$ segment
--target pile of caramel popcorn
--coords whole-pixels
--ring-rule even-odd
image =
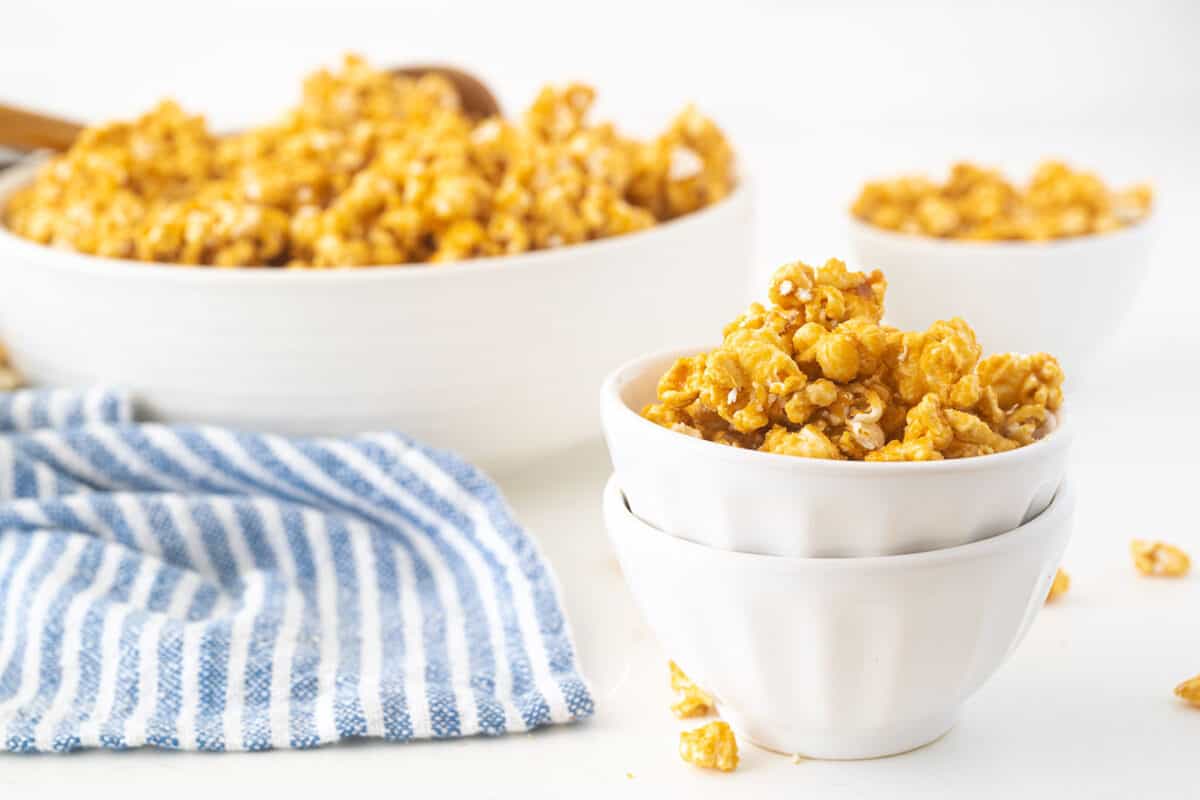
[[[926,331],[906,332],[881,324],[886,283],[883,274],[850,272],[840,260],[832,259],[818,269],[796,261],[777,270],[770,284],[770,307],[756,303],[724,329],[724,342],[712,351],[680,359],[659,379],[658,402],[643,409],[643,417],[684,434],[735,447],[813,458],[882,461],[918,461],[977,456],[1015,449],[1038,440],[1054,426],[1063,398],[1063,371],[1050,354],[1004,354],[985,357],[972,329],[960,318],[936,322]]]
[[[718,126],[689,106],[658,137],[644,141],[621,136],[612,125],[588,121],[594,90],[579,84],[544,89],[521,118],[473,120],[462,111],[454,87],[441,76],[397,77],[350,55],[336,74],[322,69],[305,81],[301,103],[273,124],[222,138],[211,133],[202,119],[167,101],[134,122],[118,122],[86,129],[69,152],[47,164],[33,183],[12,197],[3,220],[16,233],[40,243],[108,257],[194,265],[237,266],[340,267],[450,261],[557,247],[641,230],[719,201],[734,188],[734,155]]]
[[[864,221],[884,229],[936,237],[985,241],[1002,240],[1039,241],[1103,233],[1140,222],[1150,214],[1153,192],[1146,184],[1119,191],[1112,190],[1095,174],[1074,170],[1060,161],[1046,161],[1038,167],[1028,185],[1022,188],[1010,183],[997,171],[966,163],[954,164],[948,181],[942,184],[917,176],[867,183],[852,207],[852,214]]]

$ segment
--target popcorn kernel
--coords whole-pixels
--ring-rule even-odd
[[[1181,699],[1195,707],[1200,708],[1200,675],[1196,676],[1184,681],[1174,688],[1174,694]]]
[[[1183,550],[1168,543],[1135,539],[1131,543],[1130,547],[1135,567],[1143,575],[1157,577],[1181,577],[1187,574],[1190,568],[1190,558]]]
[[[1070,587],[1070,578],[1068,574],[1060,568],[1056,570],[1055,576],[1045,599],[1045,603],[1050,603],[1055,601],[1067,593]]]
[[[736,739],[728,724],[722,721],[715,721],[694,730],[681,732],[679,752],[682,760],[700,767],[729,772],[735,770],[739,762]]]
[[[715,706],[711,696],[702,690],[684,674],[672,660],[669,664],[671,689],[680,697],[670,708],[676,717],[681,719],[705,716],[713,711]]]

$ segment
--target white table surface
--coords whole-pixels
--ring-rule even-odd
[[[905,756],[866,762],[801,762],[744,746],[742,766],[732,775],[703,772],[681,762],[675,753],[680,723],[669,714],[666,660],[637,614],[602,530],[598,498],[609,467],[600,441],[570,450],[501,481],[519,517],[539,538],[559,577],[582,664],[596,692],[597,716],[583,724],[510,737],[406,745],[352,744],[312,751],[213,755],[140,752],[0,758],[0,798],[121,798],[191,796],[386,796],[559,797],[596,796],[880,798],[1053,798],[1196,797],[1200,715],[1171,696],[1175,683],[1200,671],[1200,573],[1180,581],[1140,579],[1129,564],[1128,541],[1135,537],[1173,540],[1200,558],[1197,516],[1197,396],[1200,391],[1200,271],[1194,242],[1200,210],[1200,166],[1194,58],[1195,5],[1167,4],[1174,16],[1138,17],[1130,4],[1105,4],[1106,16],[1071,40],[1080,11],[1052,11],[1033,52],[1023,51],[1010,84],[996,60],[1019,46],[1006,37],[1027,25],[1029,13],[979,13],[972,29],[1004,28],[993,40],[954,39],[958,9],[902,28],[909,7],[886,12],[886,25],[862,28],[857,52],[846,44],[857,25],[831,4],[815,18],[832,36],[809,35],[818,55],[794,69],[806,81],[785,97],[788,26],[759,24],[787,4],[759,3],[735,36],[754,70],[779,84],[755,92],[720,59],[695,58],[682,85],[643,80],[637,69],[622,70],[603,44],[623,30],[619,15],[594,20],[598,33],[577,45],[534,43],[520,52],[486,50],[489,25],[460,30],[426,7],[417,56],[475,52],[504,85],[529,89],[561,63],[592,77],[614,97],[635,98],[616,117],[695,95],[732,131],[758,191],[758,273],[788,259],[818,260],[846,253],[842,214],[863,178],[906,168],[937,168],[960,156],[1026,169],[1039,156],[1059,154],[1122,180],[1153,178],[1160,198],[1158,251],[1144,290],[1088,384],[1071,389],[1079,427],[1072,473],[1081,493],[1075,535],[1065,558],[1072,592],[1041,615],[1012,659],[968,704],[963,721],[942,740]],[[29,4],[5,13],[17,36],[0,51],[10,99],[64,111],[135,110],[172,87],[223,122],[251,118],[254,96],[293,86],[295,72],[348,46],[389,57],[413,38],[411,26],[368,25],[301,4],[286,35],[231,38],[228,59],[212,56],[210,41],[226,32],[233,3],[209,15],[141,3],[136,17],[108,20],[108,4]],[[982,56],[967,69],[935,70],[939,43],[953,40],[958,58],[970,47]],[[239,12],[240,30],[264,30],[279,10],[266,3]],[[652,69],[651,26],[619,60]],[[64,78],[63,67],[87,62],[124,83]],[[261,55],[262,71],[244,92],[228,91],[247,59]],[[192,36],[143,36],[135,20],[168,28],[185,18]],[[971,112],[934,118],[947,98],[961,97]],[[700,21],[711,38],[726,25],[715,15]],[[1126,37],[1145,51],[1135,58],[1118,47]],[[813,76],[812,63],[828,63],[829,75]],[[107,34],[124,31],[115,55]]]

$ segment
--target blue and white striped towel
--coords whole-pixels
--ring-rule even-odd
[[[515,523],[496,486],[468,463],[395,434],[368,435],[344,440],[298,440],[215,429],[133,424],[128,399],[108,392],[24,391],[0,395],[0,732],[9,751],[67,751],[94,746],[121,749],[142,746],[213,751],[312,747],[356,736],[403,740],[521,731],[590,716],[593,702],[576,664],[574,649],[551,570],[530,537]]]

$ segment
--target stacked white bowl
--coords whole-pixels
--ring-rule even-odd
[[[653,399],[657,380],[676,358],[701,348],[641,357],[614,371],[602,387],[602,418],[615,472],[603,499],[606,524],[632,593],[667,654],[714,697],[721,714],[744,739],[771,750],[817,758],[856,759],[896,754],[927,744],[952,728],[965,701],[1011,654],[1041,607],[1070,534],[1075,496],[1064,478],[1072,425],[1066,418],[1042,440],[1014,451],[974,458],[921,463],[836,462],[740,450],[665,430],[639,415]]]

